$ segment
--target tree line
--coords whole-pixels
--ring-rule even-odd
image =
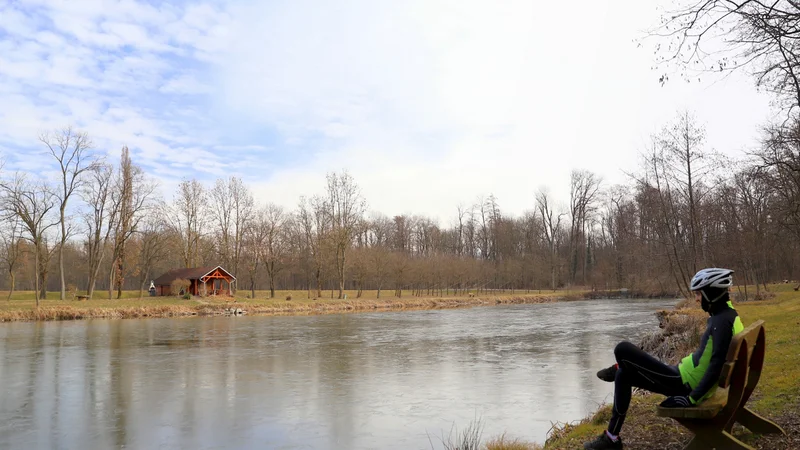
[[[559,202],[544,189],[531,194],[530,210],[519,216],[504,213],[499,199],[490,194],[470,204],[454,206],[451,223],[444,226],[422,215],[386,215],[368,210],[365,197],[349,172],[328,173],[325,192],[301,198],[291,211],[272,203],[257,203],[250,188],[238,177],[221,178],[211,185],[185,178],[170,198],[161,198],[157,186],[122,148],[120,160],[109,164],[93,147],[87,133],[66,128],[39,137],[57,169],[58,181],[20,172],[3,174],[0,183],[2,285],[12,294],[15,289],[33,290],[40,299],[49,291],[93,293],[96,288],[105,289],[109,297],[121,297],[123,289],[145,289],[151,280],[170,268],[221,265],[237,277],[237,289],[255,297],[257,290],[307,290],[309,297],[342,296],[344,290],[377,290],[379,295],[399,295],[410,289],[417,295],[455,295],[470,289],[527,290],[578,286],[601,290],[625,288],[647,294],[685,294],[689,278],[701,267],[716,265],[735,268],[738,282],[765,287],[766,282],[796,278],[800,219],[800,129],[797,125],[768,128],[760,148],[738,161],[706,149],[703,128],[686,112],[653,137],[651,146],[643,151],[641,167],[623,185],[606,185],[598,175],[582,169],[571,172],[569,202]]]

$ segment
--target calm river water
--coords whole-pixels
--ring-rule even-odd
[[[577,420],[611,399],[612,385],[596,379],[595,372],[613,362],[612,348],[619,339],[632,339],[658,326],[653,311],[673,305],[675,301],[601,300],[537,305],[519,305],[450,310],[367,313],[293,317],[233,317],[86,321],[0,324],[0,449],[424,449],[441,448],[440,437],[468,425],[475,417],[484,421],[484,438],[506,432],[511,436],[542,442],[552,422]]]

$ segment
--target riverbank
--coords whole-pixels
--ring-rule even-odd
[[[737,425],[733,434],[745,442],[759,449],[800,449],[800,386],[796,381],[800,376],[800,367],[795,360],[800,351],[800,339],[797,332],[800,325],[800,293],[794,291],[790,285],[771,285],[769,290],[776,294],[774,298],[764,301],[740,303],[735,305],[745,325],[760,319],[765,320],[767,348],[764,370],[753,397],[747,405],[774,420],[786,430],[788,436],[757,436]],[[669,450],[682,448],[691,438],[691,434],[672,420],[655,416],[656,406],[665,397],[658,395],[647,394],[635,396],[628,412],[625,427],[622,434],[626,449],[648,449],[657,447]],[[583,442],[591,439],[603,432],[610,418],[611,407],[607,404],[591,416],[579,422],[556,427],[548,437],[543,449],[552,450],[581,448]],[[689,308],[668,313],[675,315],[697,315],[697,308]],[[666,355],[671,359],[684,355]],[[686,323],[693,323],[694,319],[686,318]]]
[[[387,296],[377,299],[374,292],[367,292],[368,296],[353,298],[356,292],[347,292],[349,298],[340,300],[327,298],[309,299],[306,292],[280,292],[274,300],[262,297],[250,298],[245,296],[209,298],[197,297],[187,300],[176,297],[152,297],[138,298],[138,291],[126,292],[124,299],[60,300],[50,298],[40,301],[40,307],[36,309],[32,294],[20,293],[9,301],[0,301],[0,322],[70,320],[101,318],[142,318],[165,317],[212,316],[230,314],[231,309],[250,315],[301,315],[369,311],[384,311],[459,308],[503,304],[532,304],[585,299],[586,291],[559,290],[554,292],[528,293],[493,292],[484,294],[467,294],[456,296],[413,296],[410,292],[401,297]]]

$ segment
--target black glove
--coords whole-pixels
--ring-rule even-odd
[[[689,397],[690,396],[671,396],[666,399],[660,404],[661,407],[672,408],[683,408],[690,407],[694,406]]]

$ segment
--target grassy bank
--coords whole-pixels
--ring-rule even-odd
[[[797,334],[800,329],[800,293],[796,292],[787,284],[770,286],[770,290],[776,294],[774,298],[765,301],[741,303],[735,305],[746,326],[759,319],[765,320],[767,333],[767,350],[764,370],[753,398],[747,404],[757,412],[764,414],[779,423],[787,432],[788,436],[755,436],[737,425],[734,429],[734,435],[757,448],[772,449],[787,449],[800,448],[800,390],[800,366],[796,359],[800,351],[800,339]],[[670,419],[655,416],[656,405],[665,397],[658,395],[647,394],[634,397],[622,435],[627,449],[648,449],[652,448],[679,449],[692,437],[686,430]],[[582,448],[582,442],[593,438],[604,430],[610,418],[610,406],[604,406],[592,416],[578,423],[563,426],[553,431],[545,444],[544,449],[569,449]]]
[[[249,314],[267,315],[319,314],[358,311],[454,308],[498,304],[542,303],[583,298],[584,291],[559,290],[555,292],[546,291],[539,293],[521,291],[491,292],[444,296],[415,296],[409,291],[404,291],[402,297],[395,297],[392,291],[383,291],[381,298],[377,298],[377,291],[364,291],[361,298],[356,298],[356,291],[346,291],[347,299],[331,299],[329,290],[319,299],[309,298],[307,291],[276,291],[276,298],[267,298],[269,292],[257,291],[255,298],[250,298],[250,292],[241,292],[234,297],[194,297],[188,300],[176,297],[150,297],[138,298],[138,291],[125,291],[122,299],[107,299],[107,293],[96,293],[93,299],[81,301],[75,300],[58,300],[59,293],[48,293],[48,298],[40,300],[40,307],[36,309],[33,292],[16,292],[9,301],[0,300],[0,321],[69,320],[95,318],[130,318],[220,315],[233,306]],[[0,292],[0,299],[8,294]]]

